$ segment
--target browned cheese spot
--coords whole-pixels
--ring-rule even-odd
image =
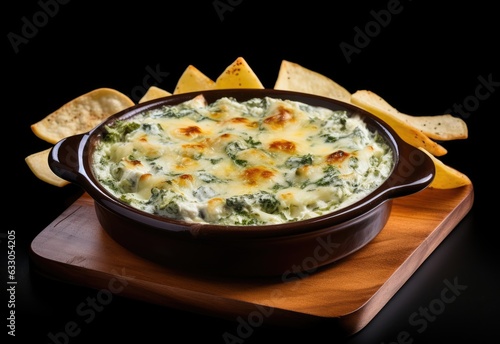
[[[247,184],[252,185],[257,185],[260,179],[261,180],[267,180],[273,177],[275,173],[262,167],[254,167],[246,169],[243,173],[243,178],[246,182]]]
[[[326,157],[326,162],[329,164],[336,164],[341,163],[350,156],[350,154],[341,150],[340,150],[330,154]]]
[[[276,140],[278,141],[273,141],[270,145],[269,149],[272,150],[285,152],[291,154],[295,152],[296,150],[296,144],[293,142],[285,140]]]
[[[281,106],[277,109],[277,113],[271,116],[266,118],[264,121],[264,123],[269,125],[275,129],[284,127],[286,124],[292,122],[294,118],[293,114],[288,111],[285,107]]]
[[[192,137],[198,135],[202,133],[202,129],[197,126],[187,126],[189,127],[181,128],[180,127],[179,132],[188,137]]]

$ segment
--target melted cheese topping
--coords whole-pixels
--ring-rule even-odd
[[[240,103],[231,98],[222,98],[209,105],[201,95],[184,103],[147,111],[126,121],[119,121],[109,128],[94,152],[94,175],[117,198],[143,211],[189,222],[235,225],[251,225],[276,224],[316,217],[349,205],[369,194],[387,179],[393,167],[393,155],[389,147],[377,133],[370,132],[362,120],[345,112],[310,106],[299,102],[271,98],[255,99]]]

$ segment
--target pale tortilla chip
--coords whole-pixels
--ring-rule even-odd
[[[215,88],[218,89],[243,88],[248,88],[263,89],[264,87],[260,80],[248,64],[242,57],[239,57],[223,71],[216,80]]]
[[[306,68],[298,64],[284,60],[282,61],[278,75],[274,88],[278,90],[283,90],[294,91],[318,95],[339,100],[345,102],[349,102],[351,95],[349,91],[331,79],[319,73]]]
[[[472,183],[468,176],[461,172],[445,164],[440,160],[421,147],[418,148],[426,153],[433,161],[436,169],[435,176],[429,187],[437,189],[450,189],[472,184]]]
[[[417,129],[430,138],[434,140],[443,141],[459,139],[466,139],[468,136],[468,129],[466,123],[460,118],[451,116],[450,114],[437,115],[433,116],[412,116],[401,112],[392,106],[383,98],[371,92],[368,96],[371,98],[370,102],[374,107],[378,107],[381,111],[385,111],[387,114],[400,119]],[[359,91],[363,93],[368,91]]]
[[[50,143],[54,144],[64,138],[89,131],[110,116],[135,104],[129,97],[118,91],[108,88],[101,88],[89,92],[78,97],[70,101],[38,122],[31,125],[32,130],[36,136]]]
[[[193,92],[206,90],[210,90],[215,88],[215,81],[214,81],[204,74],[198,69],[192,65],[189,65],[185,70],[179,79],[176,86],[174,90],[174,94]]]
[[[419,129],[422,132],[432,139],[440,141],[447,141],[451,140],[464,139],[468,138],[468,128],[466,123],[460,118],[453,116],[450,114],[446,114],[430,116],[413,116],[398,112],[399,116],[408,123]]]
[[[29,155],[24,159],[30,169],[36,177],[45,182],[58,187],[62,187],[69,184],[69,182],[61,178],[52,172],[48,164],[48,158],[51,148]]]
[[[432,140],[418,129],[399,118],[395,116],[386,109],[380,107],[380,97],[376,94],[370,91],[364,90],[355,91],[351,96],[351,103],[371,113],[385,122],[407,143],[415,147],[422,147],[435,156],[441,156],[446,154],[447,150],[436,142]]]

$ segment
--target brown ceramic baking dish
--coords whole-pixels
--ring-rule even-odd
[[[379,234],[389,219],[393,199],[421,191],[431,183],[435,173],[434,164],[426,154],[402,141],[390,127],[373,115],[350,104],[318,96],[293,92],[265,89],[233,89],[229,90],[216,90],[170,96],[139,104],[114,115],[89,132],[63,139],[53,147],[49,156],[49,166],[56,175],[82,187],[94,200],[97,217],[103,229],[118,243],[139,256],[181,271],[217,275],[242,276],[275,276],[285,280],[289,276],[311,273],[362,248]],[[129,118],[146,110],[186,101],[202,92],[209,103],[223,97],[232,97],[240,101],[256,98],[269,97],[293,100],[334,110],[347,110],[351,114],[359,114],[371,129],[378,131],[386,140],[393,150],[395,164],[390,176],[384,183],[367,196],[351,205],[328,214],[305,220],[275,225],[253,226],[229,226],[189,223],[158,216],[135,209],[115,198],[97,181],[92,172],[92,152],[107,125],[119,119]]]

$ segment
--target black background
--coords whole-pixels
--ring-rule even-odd
[[[88,297],[95,297],[97,291],[47,279],[34,272],[28,257],[29,245],[33,239],[82,193],[76,185],[58,188],[46,184],[34,177],[23,158],[51,146],[31,133],[30,126],[73,98],[99,87],[115,88],[136,100],[151,68],[162,72],[154,84],[171,92],[185,68],[191,63],[213,80],[239,56],[243,56],[267,88],[273,88],[282,59],[292,61],[330,77],[351,91],[367,89],[379,94],[400,111],[416,115],[442,114],[456,105],[465,106],[467,113],[451,112],[467,121],[469,139],[442,143],[449,151],[442,161],[465,173],[472,179],[475,190],[474,207],[461,222],[372,321],[352,338],[338,338],[326,326],[310,329],[259,327],[241,343],[301,342],[322,343],[395,343],[403,332],[411,333],[406,343],[440,343],[444,341],[488,342],[498,337],[500,272],[494,207],[498,189],[498,169],[492,165],[498,158],[496,128],[500,82],[497,15],[492,2],[451,2],[411,1],[333,2],[328,6],[319,1],[277,1],[271,2],[243,0],[153,2],[149,1],[68,1],[42,0],[10,2],[2,9],[3,53],[2,169],[4,192],[0,249],[2,282],[7,279],[7,231],[16,230],[16,338],[7,335],[8,297],[6,292],[0,303],[3,336],[10,342],[51,343],[48,334],[63,331],[65,324],[76,319],[76,307]],[[223,333],[236,333],[237,323],[171,309],[114,295],[113,299],[70,343],[119,342],[125,340],[148,342],[197,342],[224,343]],[[468,288],[420,333],[409,322],[409,316],[440,296],[444,280],[455,280]],[[481,78],[493,81],[487,93],[483,87],[480,100],[477,93]],[[360,48],[347,57],[340,44]],[[367,41],[356,41],[357,29],[369,34]]]

